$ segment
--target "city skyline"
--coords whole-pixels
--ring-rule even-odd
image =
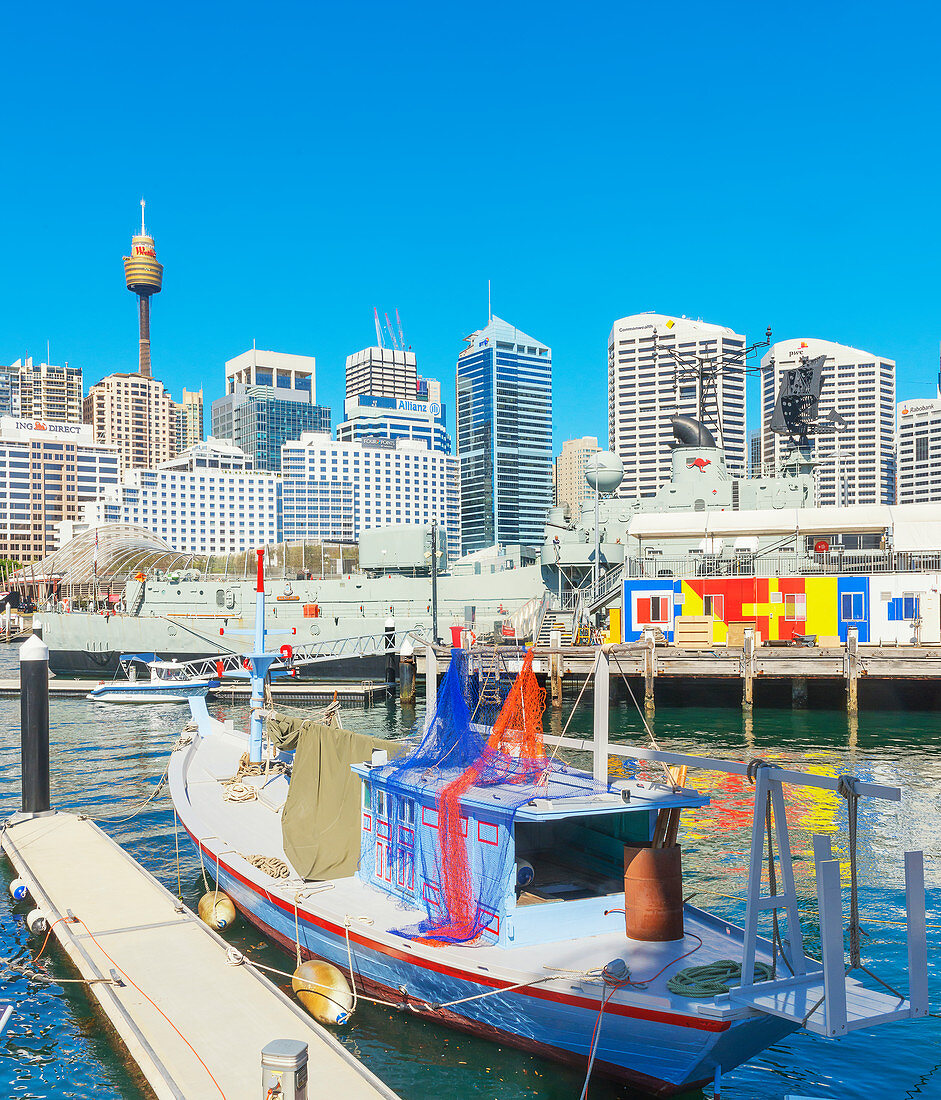
[[[207,405],[221,393],[223,363],[253,343],[317,357],[322,403],[342,409],[344,357],[373,342],[373,311],[400,311],[407,339],[453,409],[453,360],[466,334],[486,324],[488,279],[494,311],[551,343],[555,358],[554,451],[565,438],[606,434],[606,339],[612,319],[648,310],[703,319],[758,339],[770,324],[776,341],[804,334],[869,350],[897,361],[900,399],[932,396],[941,323],[935,288],[941,221],[932,190],[940,156],[912,105],[932,101],[931,11],[914,37],[902,19],[875,17],[875,9],[774,12],[734,4],[724,18],[690,4],[675,4],[667,21],[654,9],[603,7],[576,14],[521,6],[497,11],[502,41],[526,42],[509,66],[497,47],[481,50],[477,81],[462,80],[444,43],[459,17],[425,8],[273,12],[260,22],[236,3],[221,23],[209,10],[185,13],[172,4],[156,14],[127,8],[108,26],[81,20],[64,4],[41,24],[23,7],[9,12],[9,84],[16,89],[4,121],[9,162],[30,167],[0,179],[0,226],[5,262],[0,273],[0,362],[31,355],[82,366],[88,385],[111,372],[136,369],[138,306],[125,287],[121,259],[138,224],[140,197],[167,276],[152,317],[153,372],[175,393],[201,383]],[[172,76],[140,117],[113,57],[137,40]],[[48,259],[65,250],[81,258],[82,277],[52,296]],[[497,134],[514,170],[500,173],[470,151],[486,132]],[[245,53],[251,26],[250,54],[270,62],[268,80],[247,80],[234,60]],[[639,155],[638,135],[659,135],[668,149],[662,168]],[[875,56],[892,81],[857,81],[860,59]],[[622,44],[641,41],[627,67],[613,62]],[[42,82],[33,77],[36,56],[44,58]],[[257,154],[267,171],[243,170]]]

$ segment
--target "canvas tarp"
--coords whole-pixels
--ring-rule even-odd
[[[296,751],[288,796],[282,812],[282,837],[286,856],[297,873],[306,880],[321,880],[351,876],[355,872],[360,852],[361,816],[360,778],[351,771],[350,765],[370,760],[373,748],[388,749],[390,758],[400,750],[395,743],[312,721],[277,715],[268,719],[267,734],[282,749]]]

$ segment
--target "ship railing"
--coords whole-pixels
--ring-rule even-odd
[[[668,557],[657,554],[628,558],[615,578],[610,573],[607,579],[614,588],[623,576],[638,579],[660,579],[696,577],[749,577],[765,578],[797,575],[872,575],[941,572],[941,552],[893,551],[868,553],[864,551],[839,551],[822,554],[781,553],[766,556],[759,553],[738,553],[728,556],[704,553],[692,554],[682,557]],[[603,580],[591,602],[592,606],[611,591]]]
[[[855,885],[851,886],[850,966],[846,965],[840,859],[833,857],[830,835],[814,835],[813,846],[822,962],[805,955],[783,787],[790,786],[822,790],[846,799],[851,819],[855,821],[859,798],[871,798],[900,803],[901,789],[850,776],[826,776],[797,771],[760,759],[741,762],[609,742],[610,660],[629,648],[615,645],[597,648],[592,673],[594,681],[594,716],[592,737],[544,736],[546,744],[592,753],[594,778],[600,789],[609,789],[608,761],[610,756],[671,766],[741,776],[754,786],[754,802],[747,884],[741,986],[730,988],[729,1002],[789,1020],[831,1039],[855,1030],[900,1019],[927,1016],[929,1008],[926,907],[923,851],[904,852],[904,868],[909,994],[907,1000],[862,965],[858,945],[860,932]],[[754,982],[760,915],[785,910],[787,920],[783,941],[765,944],[791,973],[786,977]],[[769,822],[775,836],[778,879],[773,894],[762,894]],[[851,972],[862,970],[883,987],[879,992],[848,980]],[[855,859],[856,835],[850,835],[851,861]]]

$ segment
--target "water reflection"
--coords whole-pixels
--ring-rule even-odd
[[[936,717],[922,713],[765,710],[659,708],[649,720],[658,742],[665,748],[746,760],[756,756],[826,776],[850,770],[881,783],[902,785],[906,793],[900,804],[862,800],[859,847],[862,909],[868,919],[865,953],[889,982],[901,981],[905,962],[903,930],[883,921],[904,921],[903,850],[924,848],[932,924],[941,924],[941,758]],[[189,715],[181,707],[125,708],[67,700],[52,700],[52,795],[57,806],[88,812],[170,889],[176,890],[178,870],[172,809],[163,794],[145,806],[166,766],[167,755]],[[451,1094],[458,1100],[474,1097],[571,1097],[579,1094],[583,1076],[570,1070],[374,1006],[364,1006],[339,1037],[408,1100]],[[806,1034],[791,1037],[727,1078],[722,1096],[740,1100],[779,1100],[786,1092],[838,1097],[904,1096],[920,1086],[924,1096],[940,1090],[935,1072],[941,1030],[934,1019],[855,1035],[837,1045]],[[100,1030],[85,995],[72,986],[45,986],[6,969],[2,994],[17,1006],[17,1015],[0,1043],[0,1095],[137,1098],[140,1094]],[[720,773],[692,773],[689,783],[711,794],[711,805],[684,813],[681,831],[688,893],[697,893],[696,904],[740,920],[752,815],[751,788],[745,779]],[[840,859],[846,860],[846,803],[832,792],[792,789],[786,812],[808,945],[815,948],[817,931],[810,838],[814,832],[830,832]],[[421,696],[413,712],[385,702],[365,710],[344,710],[345,724],[364,733],[399,738],[424,717]],[[19,805],[18,701],[0,701],[0,712],[9,732],[0,749],[0,815]],[[5,887],[10,875],[5,862],[0,873],[4,888],[0,909],[0,957],[23,960],[36,945],[26,941],[23,906],[11,909]],[[611,705],[611,739],[646,745],[648,736],[631,700]],[[203,889],[198,860],[183,842],[179,870],[185,901],[194,906]],[[288,958],[243,927],[235,941],[271,965],[286,966]],[[941,932],[930,931],[933,1002],[941,986]],[[570,718],[573,698],[560,710],[547,709],[546,730],[559,735]],[[590,734],[593,722],[585,699],[568,727],[572,736]],[[245,706],[216,707],[217,717],[245,722]],[[600,1080],[590,1090],[596,1100],[625,1094]],[[47,962],[53,976],[71,976],[55,951]],[[15,668],[15,650],[0,646],[0,668]],[[584,764],[585,755],[562,753]]]

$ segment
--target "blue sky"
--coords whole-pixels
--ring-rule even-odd
[[[83,366],[86,382],[136,366],[136,300],[124,289],[122,265],[144,196],[166,278],[152,316],[153,370],[174,392],[202,385],[208,401],[222,392],[223,362],[252,344],[318,357],[318,398],[341,414],[345,354],[374,341],[372,310],[399,310],[423,373],[443,381],[452,431],[454,362],[467,332],[486,323],[487,279],[492,279],[494,311],[553,347],[555,444],[573,435],[606,433],[606,340],[614,318],[647,309],[704,317],[759,338],[770,323],[777,339],[812,335],[858,346],[899,361],[899,397],[933,396],[941,335],[937,16],[927,4],[691,4],[178,4],[8,5],[3,18],[3,170],[0,174],[0,363],[28,353]]]

